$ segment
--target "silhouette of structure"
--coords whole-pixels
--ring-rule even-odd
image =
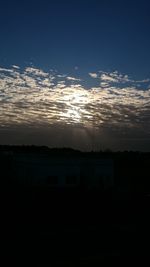
[[[91,158],[92,157],[85,158],[82,156],[75,157],[61,156],[53,156],[45,154],[25,153],[13,153],[12,156],[13,165],[12,172],[12,176],[15,177],[17,183],[23,185],[35,186],[40,185],[45,185],[53,187],[84,187],[89,188],[93,187],[108,188],[113,186],[113,162],[111,159],[107,159]]]
[[[113,152],[109,151],[101,152],[90,152],[86,153],[67,148],[61,149],[50,149],[47,147],[25,146],[0,146],[1,180],[1,184],[11,185],[32,186],[42,186],[59,188],[57,187],[73,188],[77,187],[86,188],[95,188],[107,190],[108,188],[112,188],[118,191],[125,192],[141,191],[148,192],[150,191],[150,175],[149,171],[150,159],[150,153],[132,152],[128,151],[122,152]]]

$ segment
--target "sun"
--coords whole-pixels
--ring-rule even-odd
[[[74,108],[76,107],[69,106],[71,107],[68,107],[68,110],[65,115],[66,119],[69,119],[66,121],[70,121],[70,124],[72,122],[76,123],[80,123],[81,121],[81,116],[80,111],[78,107]]]
[[[77,124],[88,125],[89,123],[89,117],[91,116],[90,112],[87,108],[87,104],[91,101],[89,92],[81,87],[66,87],[58,91],[57,98],[55,93],[55,99],[57,103],[58,101],[60,108],[62,105],[62,109],[55,113],[58,121],[61,122],[71,125]]]
[[[73,89],[68,88],[67,94],[65,95],[63,101],[64,99],[67,109],[63,112],[64,118],[69,124],[76,123],[81,123],[82,117],[82,111],[84,108],[84,106],[87,101],[87,97],[83,94],[83,90],[75,88]]]

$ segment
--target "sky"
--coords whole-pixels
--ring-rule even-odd
[[[146,0],[141,1],[125,1],[67,0],[36,1],[32,0],[20,1],[6,0],[1,2],[0,33],[1,40],[0,45],[0,144],[24,144],[47,145],[51,147],[71,147],[83,150],[95,150],[108,149],[117,150],[135,150],[150,151],[150,20],[150,1]]]

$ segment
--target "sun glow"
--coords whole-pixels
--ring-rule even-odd
[[[66,118],[70,119],[70,123],[74,122],[73,121],[77,123],[80,123],[81,121],[81,115],[78,108],[74,109],[76,108],[71,108],[70,106],[70,110],[69,108],[67,112],[65,115]]]
[[[0,122],[1,128],[16,127],[24,126],[29,128],[34,126],[39,127],[49,127],[52,125],[65,125],[89,127],[108,129],[113,128],[119,130],[123,127],[130,129],[132,128],[138,127],[140,131],[146,126],[149,119],[150,83],[150,80],[141,81],[141,88],[139,88],[140,81],[138,81],[138,86],[136,86],[136,81],[131,80],[126,76],[121,75],[117,73],[101,73],[101,79],[102,83],[96,87],[87,88],[77,79],[68,77],[65,75],[59,75],[52,72],[46,73],[39,69],[31,68],[28,67],[23,70],[14,67],[10,69],[0,68]],[[110,77],[117,79],[119,85],[114,84]],[[145,82],[148,89],[142,88]],[[146,129],[149,135],[149,128]],[[129,80],[131,84],[129,86]]]
[[[74,88],[68,88],[68,89],[66,93],[68,94],[64,95],[63,100],[67,106],[67,109],[63,112],[62,113],[63,117],[64,117],[68,124],[75,123],[81,123],[82,119],[82,114],[84,111],[84,107],[87,102],[88,102],[88,98],[87,94],[83,94],[83,90],[79,88],[78,89]],[[81,108],[82,105],[82,110]]]

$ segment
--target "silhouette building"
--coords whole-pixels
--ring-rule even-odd
[[[77,156],[79,157],[62,157],[60,156],[54,157],[44,154],[20,154],[13,154],[13,175],[16,179],[18,184],[27,185],[46,185],[50,187],[74,187],[81,186],[89,188],[90,187],[96,187],[107,188],[113,186],[114,170],[113,164],[113,160],[109,159],[93,158],[88,157],[88,158]]]

